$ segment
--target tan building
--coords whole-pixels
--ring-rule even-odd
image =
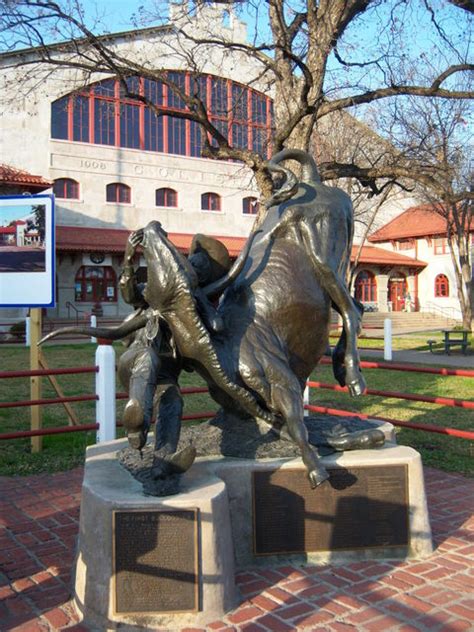
[[[195,232],[201,232],[223,238],[232,255],[237,254],[255,219],[258,193],[250,171],[238,163],[208,160],[201,156],[202,132],[195,123],[172,115],[185,106],[163,83],[137,76],[128,78],[133,87],[169,111],[169,115],[157,118],[145,104],[126,99],[117,77],[99,75],[86,78],[67,66],[53,74],[46,71],[36,48],[0,55],[0,79],[4,95],[14,93],[16,85],[26,86],[28,98],[11,99],[5,104],[0,152],[8,156],[14,168],[42,174],[43,180],[55,182],[57,307],[48,310],[49,316],[72,316],[78,313],[89,313],[99,305],[104,316],[119,317],[130,311],[120,298],[117,283],[128,232],[159,218],[173,240],[185,253]],[[109,45],[140,62],[164,67],[188,94],[196,89],[207,105],[212,120],[231,143],[270,156],[273,108],[270,89],[258,79],[262,67],[236,52],[225,54],[212,48],[193,62],[192,73],[186,62],[186,41],[179,41],[175,28],[165,26],[137,30],[105,36]],[[414,252],[388,252],[385,244],[381,250],[371,246],[362,250],[355,278],[355,291],[370,309],[399,309],[399,304],[390,298],[394,278],[406,278],[410,292],[418,296],[416,282],[426,260]],[[223,5],[199,5],[190,28],[202,34],[211,30],[228,39],[246,41],[246,26],[231,14],[229,21],[223,18],[228,11]],[[20,55],[36,65],[34,80],[15,64]],[[50,46],[49,54],[60,58],[71,55],[67,44]],[[179,20],[177,5],[171,5],[171,19]]]

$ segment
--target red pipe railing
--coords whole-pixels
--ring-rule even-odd
[[[457,376],[474,378],[474,370],[464,369],[452,369],[428,367],[419,367],[415,365],[406,364],[388,363],[368,361],[361,361],[360,364],[361,368],[372,369],[381,369],[397,371],[403,371],[425,373],[448,376]],[[324,357],[320,359],[320,364],[327,365],[333,364],[330,358]]]
[[[26,431],[22,431],[0,434],[0,440],[27,438],[37,436],[43,436],[67,433],[95,430],[99,429],[99,424],[95,423],[96,424],[83,424],[76,426],[64,426],[52,428],[48,428]],[[183,415],[182,421],[191,421],[193,420],[209,418],[215,415],[216,411],[207,411],[205,412]],[[117,421],[117,427],[123,427],[123,422]]]
[[[15,439],[39,436],[59,434],[76,432],[80,432],[92,430],[96,430],[99,428],[99,424],[95,423],[96,424],[84,424],[73,426],[64,426],[52,428],[48,428],[26,431],[22,431],[0,434],[0,440]]]
[[[98,373],[98,366],[92,367],[78,367],[58,369],[41,369],[17,371],[0,371],[0,379],[5,378],[10,378],[33,377],[37,376],[60,375],[90,373]]]
[[[386,391],[374,389],[366,389],[364,395],[373,395],[405,400],[425,402],[448,406],[465,408],[470,409],[474,409],[474,401],[456,399],[452,398],[425,396],[408,393],[392,391]],[[341,392],[348,392],[347,387],[315,381],[308,381],[307,384],[309,387],[326,389]]]
[[[56,404],[63,403],[85,401],[98,401],[98,395],[83,395],[81,396],[70,396],[59,398],[44,399],[30,400],[26,400],[18,402],[0,402],[0,409],[5,408],[24,407],[28,406]]]
[[[410,428],[473,440],[474,432],[466,431],[426,424],[418,424],[405,421],[374,416],[355,412],[316,406],[307,404],[305,408],[310,411],[341,416],[353,416],[363,419],[371,419],[391,423],[397,426]],[[363,361],[361,367],[370,369],[374,368],[401,371],[410,371],[441,375],[469,377],[474,377],[474,371],[463,369],[456,369],[421,367],[410,365]],[[422,396],[406,393],[368,389],[365,394],[432,403],[441,405],[462,407],[470,409],[474,408],[474,402],[449,398]],[[98,424],[84,424],[77,426],[66,426],[0,434],[0,440],[13,439],[28,437],[94,430],[98,429]],[[77,367],[66,369],[43,369],[37,370],[0,372],[0,378],[27,377],[47,375],[61,375],[87,373],[94,373],[98,372],[98,367]],[[20,402],[0,402],[0,408],[23,407],[37,405],[56,404],[68,402],[89,401],[94,401],[98,399],[97,395],[84,395],[50,399],[27,400]],[[345,387],[313,381],[308,381],[309,387],[330,389],[336,391],[347,391]],[[212,417],[216,411],[187,414],[183,416],[183,421],[188,421]],[[206,387],[186,387],[182,389],[183,395],[209,392]],[[117,393],[117,399],[123,399],[129,397],[125,392]],[[331,360],[323,357],[321,364],[330,364]],[[117,426],[122,426],[121,422],[117,422]]]

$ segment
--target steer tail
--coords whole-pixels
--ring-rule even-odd
[[[116,328],[96,328],[87,326],[83,327],[67,327],[56,330],[43,337],[38,343],[38,346],[49,340],[66,335],[71,334],[96,337],[111,340],[117,340],[123,338],[146,325],[147,319],[145,315],[140,315],[126,321]]]
[[[287,160],[295,160],[302,165],[302,181],[308,183],[321,182],[321,180],[316,163],[311,155],[299,149],[283,149],[270,159],[267,164],[267,168],[271,171],[273,170],[277,171],[282,168],[284,172],[292,172],[276,165]]]
[[[279,189],[275,190],[272,196],[266,203],[266,208],[285,202],[293,197],[298,190],[299,185],[299,181],[295,174],[289,169],[281,166],[280,163],[289,160],[296,160],[302,167],[302,176],[301,181],[308,184],[320,183],[321,179],[314,159],[307,153],[301,150],[295,149],[283,149],[269,160],[266,166],[270,174],[278,174],[284,176],[284,180]]]

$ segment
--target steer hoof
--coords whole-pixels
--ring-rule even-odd
[[[326,469],[321,466],[308,472],[308,478],[310,482],[311,488],[314,489],[325,481],[329,478],[329,474]]]
[[[367,388],[364,378],[361,376],[355,380],[348,382],[347,385],[349,393],[352,397],[360,396],[364,394]]]

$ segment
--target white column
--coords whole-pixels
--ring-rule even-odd
[[[384,320],[384,360],[391,361],[392,359],[392,320],[388,318]]]
[[[28,315],[25,319],[25,345],[30,348],[31,340],[30,318],[30,317]]]
[[[90,326],[94,328],[98,327],[97,326],[97,316],[93,314],[90,317]],[[93,343],[97,343],[97,338],[93,337],[91,337],[91,342]]]
[[[99,370],[96,374],[96,393],[98,397],[96,404],[96,421],[99,425],[97,432],[97,443],[116,439],[116,398],[115,375],[115,352],[111,344],[99,344],[96,351],[95,360]]]
[[[303,404],[304,406],[308,405],[310,401],[309,396],[309,389],[308,385],[306,385],[303,396]],[[304,415],[305,417],[309,415],[309,411],[306,409],[304,409]]]

